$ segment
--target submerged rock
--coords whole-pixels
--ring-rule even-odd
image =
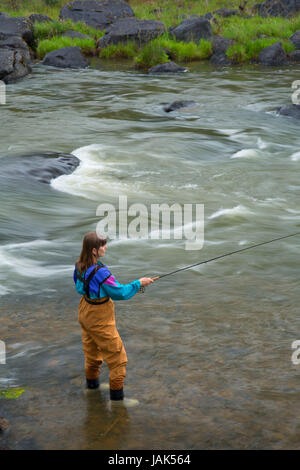
[[[300,105],[292,104],[291,105],[287,105],[277,108],[277,113],[284,116],[289,116],[298,119],[300,119]]]
[[[283,65],[287,63],[287,57],[286,53],[283,48],[281,42],[278,42],[261,50],[258,57],[258,61],[260,64],[272,66],[281,65]]]
[[[98,40],[97,47],[105,47],[110,44],[116,44],[120,42],[134,41],[140,44],[142,44],[154,39],[162,34],[166,31],[166,27],[162,22],[154,20],[143,20],[136,18],[121,18],[116,21],[110,26],[108,27],[104,36]]]
[[[52,51],[47,53],[42,62],[43,65],[52,66],[62,68],[85,68],[89,66],[88,60],[82,55],[80,47],[75,47],[71,46]]]
[[[169,105],[168,105],[163,108],[165,112],[170,112],[186,107],[192,106],[196,104],[196,102],[191,100],[190,101],[186,100],[188,101],[175,101]]]
[[[15,181],[16,177],[28,179],[29,178],[38,182],[49,184],[52,179],[65,174],[70,174],[78,167],[80,162],[78,158],[71,154],[56,153],[48,152],[46,153],[17,156],[3,157],[3,169],[1,177],[8,181],[12,176]]]
[[[74,22],[83,22],[97,29],[103,30],[107,28],[108,26],[119,18],[133,17],[134,13],[129,4],[122,0],[104,0],[96,1],[92,0],[80,1],[77,0],[64,5],[59,14],[59,18],[64,19],[70,19]]]
[[[180,66],[173,62],[166,62],[168,63],[161,64],[153,67],[149,69],[148,73],[180,73],[185,72],[188,70]]]

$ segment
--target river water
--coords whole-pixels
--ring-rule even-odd
[[[162,279],[129,301],[116,303],[117,324],[129,358],[125,392],[127,397],[139,399],[139,405],[134,407],[111,407],[105,385],[98,392],[86,393],[80,329],[77,319],[78,294],[74,290],[72,275],[74,262],[79,254],[83,235],[96,227],[100,219],[96,212],[99,203],[111,203],[118,210],[119,196],[127,196],[128,204],[141,203],[150,209],[152,203],[204,204],[204,244],[201,250],[185,250],[185,239],[120,238],[110,241],[104,260],[119,281],[125,283],[145,275],[156,275],[273,238],[300,231],[299,182],[300,148],[299,121],[276,115],[275,107],[291,102],[291,83],[300,78],[300,67],[266,68],[255,66],[216,69],[206,64],[193,64],[187,74],[167,76],[151,76],[131,70],[127,64],[93,62],[91,69],[81,71],[61,70],[35,65],[31,76],[6,88],[6,105],[1,105],[0,148],[0,296],[1,339],[6,343],[6,364],[0,364],[0,388],[21,387],[26,391],[16,400],[0,400],[0,414],[11,423],[0,444],[13,449],[257,449],[299,448],[300,426],[297,414],[300,404],[300,366],[292,362],[292,342],[299,339],[299,237],[290,238],[217,261]],[[35,163],[29,157],[72,153],[80,159],[80,166],[71,174],[54,178],[49,185],[29,175]],[[178,99],[196,101],[193,107],[166,114],[162,106]],[[108,369],[103,366],[101,382],[108,383]]]

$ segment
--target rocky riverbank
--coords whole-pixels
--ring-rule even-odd
[[[123,58],[131,59],[133,68],[141,69],[150,73],[180,73],[188,71],[187,64],[194,60],[207,60],[214,66],[232,66],[245,63],[254,63],[265,66],[282,66],[300,63],[300,0],[269,0],[247,8],[246,2],[233,9],[224,7],[200,15],[193,13],[189,15],[177,11],[177,16],[173,18],[171,23],[161,21],[165,6],[151,11],[158,19],[138,18],[133,8],[123,0],[76,1],[62,5],[57,19],[38,13],[27,16],[11,16],[13,13],[0,12],[0,79],[6,83],[11,83],[32,73],[32,64],[40,62],[46,66],[81,69],[89,67],[91,57],[98,57],[102,59]],[[298,117],[298,105],[294,105],[289,109],[284,108],[283,113]]]

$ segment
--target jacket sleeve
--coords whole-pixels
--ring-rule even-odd
[[[134,296],[138,292],[141,285],[140,281],[136,280],[128,284],[123,285],[118,282],[112,274],[102,285],[101,287],[105,295],[109,296],[113,300],[127,300]]]

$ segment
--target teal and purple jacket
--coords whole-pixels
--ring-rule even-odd
[[[109,296],[112,300],[126,300],[131,298],[139,291],[141,284],[139,280],[137,280],[125,285],[120,284],[110,272],[106,265],[99,262],[98,263],[90,267],[81,275],[78,270],[76,264],[73,276],[74,281],[77,292],[81,295],[86,295],[92,299],[98,299]],[[88,287],[86,282],[90,276]],[[86,292],[87,289],[90,292]]]

